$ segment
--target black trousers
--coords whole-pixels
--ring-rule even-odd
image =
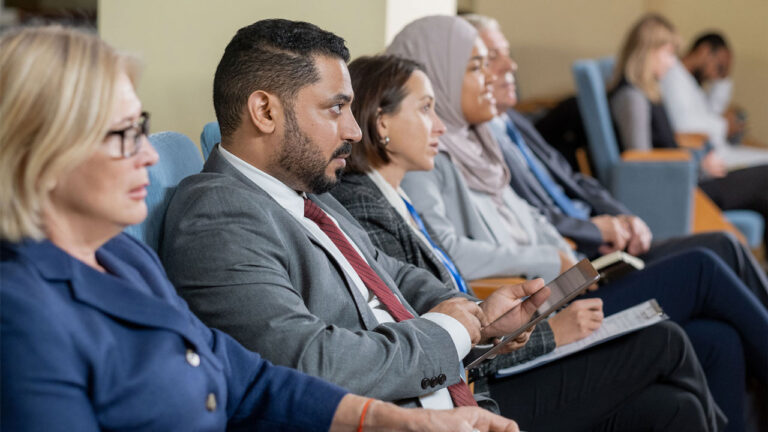
[[[768,165],[762,165],[729,172],[725,177],[703,181],[699,185],[704,192],[723,210],[730,210],[741,209],[752,210],[760,213],[768,226]],[[764,240],[766,246],[768,247],[768,230],[766,230]]]
[[[523,431],[625,431],[714,431],[723,429],[725,419],[708,391],[703,372],[689,341],[680,327],[671,322],[663,322],[524,373],[508,377],[490,379],[490,394],[499,404],[502,414],[517,421]]]
[[[697,248],[704,248],[710,250],[723,260],[757,297],[766,308],[768,308],[768,278],[751,252],[731,234],[723,232],[711,232],[669,239],[659,242],[655,242],[647,253],[641,257],[648,263],[675,254]],[[764,191],[768,194],[768,190]]]

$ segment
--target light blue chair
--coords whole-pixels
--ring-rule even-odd
[[[693,191],[696,181],[696,175],[693,163],[689,160],[661,161],[630,161],[622,159],[611,119],[606,92],[605,78],[608,67],[596,60],[581,60],[574,63],[573,70],[577,91],[577,100],[588,140],[589,153],[598,179],[604,184],[618,200],[622,202],[634,213],[646,221],[658,240],[690,233],[692,224]]]
[[[208,157],[215,146],[217,144],[221,142],[221,135],[219,126],[217,122],[208,122],[204,127],[200,137],[201,148],[203,153],[203,158],[207,160]]]
[[[755,248],[759,246],[762,241],[764,229],[764,221],[762,217],[759,213],[749,210],[731,210],[723,212],[724,216],[738,229],[743,233],[750,247]],[[606,86],[612,77],[615,61],[612,55],[595,60],[598,69],[603,81],[603,86]],[[591,156],[595,156],[592,146],[590,141],[590,146]],[[613,140],[615,143],[615,134]],[[610,142],[609,138],[606,142]],[[602,180],[602,177],[598,176]]]
[[[150,136],[149,140],[159,154],[159,162],[153,166],[149,167],[149,183],[146,201],[148,209],[148,216],[142,223],[126,228],[127,233],[144,242],[158,252],[166,210],[170,200],[179,182],[186,177],[201,172],[203,165],[203,161],[196,145],[184,135],[176,132],[159,132]]]

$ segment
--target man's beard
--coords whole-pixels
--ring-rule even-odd
[[[338,183],[343,173],[343,168],[336,169],[335,178],[327,176],[325,172],[328,165],[332,160],[342,155],[350,155],[352,148],[351,143],[346,141],[335,150],[330,160],[325,160],[321,151],[311,138],[300,129],[292,107],[286,107],[285,113],[286,117],[284,139],[281,151],[277,156],[277,163],[296,184],[307,188],[302,192],[321,194],[329,191]]]
[[[692,75],[699,85],[700,86],[702,86],[704,82],[705,81],[703,72],[701,68],[697,68],[692,71]]]

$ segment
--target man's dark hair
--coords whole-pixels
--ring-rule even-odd
[[[347,62],[349,58],[349,52],[343,39],[310,23],[293,21],[282,19],[268,19],[256,22],[239,30],[227,46],[217,68],[214,79],[213,97],[214,107],[222,137],[229,137],[238,128],[249,96],[255,91],[260,90],[275,94],[288,109],[292,109],[292,103],[300,89],[318,81],[320,77],[315,65],[314,56],[321,55],[339,58]]]
[[[714,32],[708,32],[701,35],[695,39],[689,51],[689,52],[693,52],[702,45],[706,44],[709,45],[711,51],[716,51],[722,48],[728,50],[728,45],[724,37],[720,33]]]

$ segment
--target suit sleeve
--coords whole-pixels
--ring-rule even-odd
[[[70,340],[65,326],[57,325],[50,315],[56,312],[47,310],[39,304],[44,299],[37,299],[23,290],[4,289],[0,298],[0,350],[2,354],[1,371],[2,392],[1,413],[3,429],[17,431],[99,431],[99,426],[88,396],[88,371]],[[43,281],[21,274],[18,269],[0,268],[3,285],[28,287]]]
[[[443,373],[448,377],[446,385],[459,381],[455,350],[449,334],[435,323],[419,318],[397,323],[382,324],[371,330],[357,330],[361,319],[343,281],[323,292],[307,289],[320,274],[330,277],[340,272],[330,260],[314,268],[290,253],[306,234],[285,228],[285,221],[279,221],[250,193],[231,187],[218,188],[208,185],[200,195],[179,187],[169,208],[161,256],[172,281],[204,323],[232,335],[248,349],[255,351],[276,364],[290,367],[340,385],[356,393],[386,400],[395,400],[415,397],[425,393],[421,386],[421,379]],[[334,322],[321,318],[306,306],[314,300],[337,312],[325,312]],[[400,281],[412,280],[404,274],[395,278]]]
[[[330,427],[333,417],[340,402],[347,391],[337,386],[288,368],[273,365],[256,354],[247,350],[228,335],[220,331],[209,329],[192,316],[201,331],[208,333],[211,349],[223,365],[228,388],[227,403],[228,430],[285,431],[327,431]]]

